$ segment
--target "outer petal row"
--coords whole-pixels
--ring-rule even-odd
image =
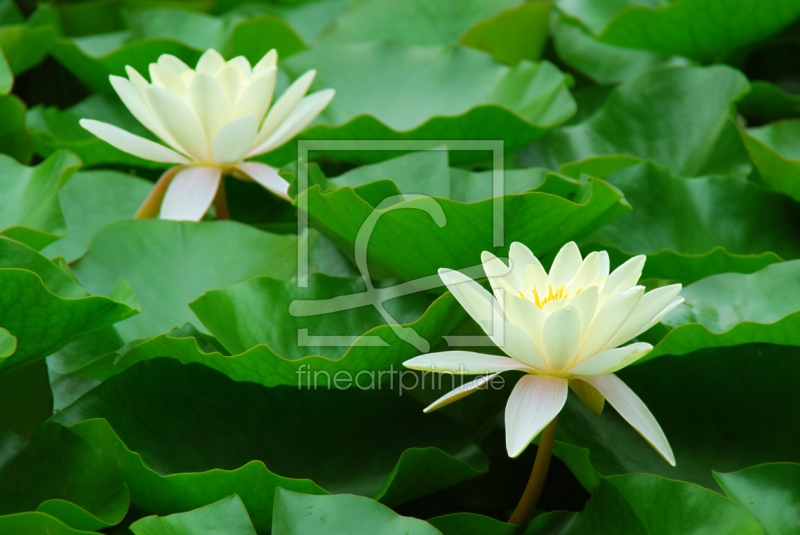
[[[169,148],[126,131],[110,124],[88,119],[82,119],[79,124],[91,133],[122,151],[144,159],[158,162],[184,164],[191,162],[187,158]]]
[[[403,365],[408,368],[423,371],[443,372],[467,375],[484,374],[514,370],[532,372],[532,369],[511,358],[466,351],[448,351],[444,352],[424,354],[404,362]]]
[[[561,378],[543,375],[526,375],[517,382],[507,403],[505,414],[506,440],[508,455],[513,458],[519,456],[530,443],[561,411],[566,401],[568,392],[568,380]]]

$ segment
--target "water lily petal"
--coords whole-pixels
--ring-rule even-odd
[[[596,388],[582,380],[573,378],[569,382],[570,389],[575,393],[584,404],[594,415],[599,416],[603,411],[605,399]]]
[[[506,299],[504,304],[506,314],[510,322],[524,331],[532,340],[537,347],[541,349],[542,333],[543,326],[547,317],[543,312],[533,301],[515,296]]]
[[[580,348],[581,319],[579,311],[573,306],[568,306],[555,312],[545,320],[542,331],[542,349],[548,369],[557,372],[565,370],[574,360]]]
[[[132,82],[127,79],[113,75],[109,77],[112,86],[124,104],[136,119],[153,133],[160,137],[163,132],[163,128],[154,116],[147,103],[143,101],[140,94]]]
[[[162,54],[158,59],[158,64],[160,67],[173,73],[179,75],[185,71],[191,69],[185,63],[174,55],[166,54]]]
[[[524,288],[523,292],[526,298],[531,299],[533,298],[533,291],[535,287],[541,296],[543,292],[546,296],[548,291],[549,279],[548,274],[536,258],[535,262],[528,264],[525,268],[523,274],[523,279],[522,284]]]
[[[316,75],[316,71],[312,70],[305,73],[292,84],[275,103],[270,110],[260,130],[256,143],[260,145],[270,137],[273,133],[294,110],[309,90],[310,86]]]
[[[181,170],[186,168],[182,166],[177,166],[169,169],[163,173],[138,210],[133,219],[139,219],[158,218],[165,194],[174,178]]]
[[[521,288],[524,282],[524,274],[528,265],[533,264],[539,264],[541,266],[539,262],[527,246],[519,242],[513,242],[510,247],[509,252],[509,265],[513,274]]]
[[[250,148],[257,133],[258,125],[257,120],[252,114],[232,121],[227,124],[220,129],[214,142],[212,155],[214,163],[221,164],[231,164],[241,161]]]
[[[641,286],[636,286],[616,295],[600,307],[583,341],[577,362],[581,362],[607,348],[608,344],[617,333],[627,320],[641,299],[645,288]]]
[[[110,124],[88,119],[80,119],[80,125],[91,133],[122,151],[144,159],[158,162],[184,164],[190,162],[187,158],[171,149],[157,143],[135,135]]]
[[[243,56],[237,56],[228,61],[227,64],[232,66],[237,69],[241,76],[245,78],[249,78],[252,74],[252,69],[250,64],[248,60]]]
[[[608,277],[610,270],[610,264],[609,257],[607,251],[599,251],[598,254],[600,267],[598,277]]]
[[[600,255],[596,252],[592,252],[583,260],[574,277],[568,285],[569,290],[571,295],[575,295],[578,290],[592,285],[597,279],[600,273]]]
[[[646,256],[640,255],[628,260],[611,273],[607,279],[602,292],[608,294],[609,298],[635,285],[638,281],[641,275],[642,269],[646,260]]]
[[[213,201],[220,183],[221,175],[221,169],[216,167],[189,167],[179,172],[171,182],[164,198],[161,209],[160,218],[171,220],[200,221]]]
[[[448,405],[453,402],[463,398],[486,386],[498,373],[487,376],[482,376],[464,384],[453,390],[447,394],[441,397],[423,410],[423,412],[428,413]]]
[[[580,378],[593,386],[594,386],[630,425],[674,467],[676,464],[673,452],[660,426],[652,414],[638,396],[622,381],[612,374]]]
[[[148,96],[154,112],[167,132],[184,148],[191,157],[198,161],[205,161],[209,155],[203,129],[197,116],[187,104],[171,93],[163,89],[151,86],[148,90]]]
[[[201,124],[208,150],[213,146],[220,130],[230,118],[230,107],[224,91],[215,78],[210,75],[198,73],[194,78],[188,92],[188,100]]]
[[[277,66],[278,55],[276,50],[272,49],[264,55],[260,61],[253,67],[253,75],[255,76],[268,69]]]
[[[581,376],[593,376],[609,374],[625,367],[646,355],[653,349],[652,345],[645,343],[635,343],[624,347],[611,349],[601,352],[586,359],[570,369],[569,373]]]
[[[226,64],[223,68],[219,70],[215,76],[216,81],[220,84],[226,95],[231,108],[235,108],[244,90],[244,86],[240,70],[234,64]]]
[[[683,297],[677,297],[651,320],[648,324],[641,328],[634,336],[637,336],[651,328],[654,325],[659,322],[681,304],[685,301]]]
[[[243,162],[236,165],[235,167],[265,188],[278,196],[287,200],[291,200],[288,194],[290,184],[278,174],[278,170],[264,164],[257,162]]]
[[[276,81],[277,68],[273,67],[254,77],[241,96],[233,114],[234,119],[248,115],[253,115],[257,120],[259,126],[262,122],[271,102]]]
[[[554,288],[561,284],[567,284],[573,279],[582,263],[582,258],[579,250],[577,246],[574,242],[567,242],[561,249],[556,256],[551,267],[549,274],[550,282]]]
[[[496,300],[482,287],[472,279],[457,271],[445,268],[438,269],[439,276],[461,305],[472,318],[476,320],[491,319],[496,315],[502,315]]]
[[[220,53],[213,49],[208,49],[200,58],[197,64],[196,71],[200,74],[208,75],[213,77],[218,71],[224,67],[226,62]]]
[[[404,362],[403,365],[408,368],[423,371],[445,372],[462,375],[484,374],[514,370],[520,370],[532,373],[532,369],[511,358],[502,356],[485,354],[467,351],[446,351],[444,352],[424,354]]]
[[[568,391],[568,380],[556,377],[543,375],[525,375],[517,382],[508,400],[505,412],[506,442],[509,456],[513,458],[519,456],[530,443],[559,413],[566,402]]]
[[[542,372],[546,371],[545,361],[539,350],[528,335],[522,329],[496,316],[494,320],[486,318],[475,320],[497,347],[509,356],[527,366]]]
[[[250,153],[252,156],[267,152],[279,147],[293,138],[308,126],[327,106],[335,95],[335,91],[331,89],[327,89],[315,93],[303,99],[294,110],[274,132],[260,145]]]
[[[591,286],[582,290],[575,298],[571,300],[570,304],[577,309],[580,314],[581,320],[581,332],[579,337],[581,344],[594,320],[599,302],[599,290],[597,286]]]
[[[658,288],[644,294],[626,322],[622,326],[617,333],[608,343],[607,347],[615,347],[626,342],[643,331],[647,327],[651,326],[658,322],[673,309],[667,307],[671,305],[678,306],[673,302],[683,286],[676,284]]]
[[[514,276],[510,267],[490,252],[484,251],[481,256],[483,268],[493,289],[494,296],[502,303],[512,296],[518,296],[522,288],[520,284]]]

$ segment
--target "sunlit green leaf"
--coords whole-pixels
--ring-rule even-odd
[[[240,498],[236,495],[195,510],[160,518],[151,516],[140,520],[131,525],[129,529],[136,535],[194,535],[201,532],[219,532],[228,535],[256,535],[255,531],[245,508]]]
[[[747,129],[740,129],[743,141],[758,172],[756,180],[769,189],[789,196],[796,200],[800,200],[800,152],[797,144],[800,139],[800,121],[794,120],[787,120],[774,123],[763,127]]]

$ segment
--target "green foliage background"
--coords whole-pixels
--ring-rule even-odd
[[[0,534],[301,535],[787,534],[800,532],[800,220],[800,3],[794,0],[271,0],[106,0],[45,2],[0,0]],[[572,394],[560,419],[551,471],[535,519],[520,529],[505,523],[525,484],[536,448],[508,460],[499,416],[516,377],[510,373],[505,390],[482,392],[428,416],[421,409],[449,388],[400,388],[384,374],[423,351],[447,349],[446,335],[476,334],[476,326],[441,286],[404,294],[402,284],[436,274],[437,268],[470,268],[485,249],[503,257],[512,241],[522,241],[546,262],[568,240],[577,240],[583,252],[608,249],[613,265],[646,253],[645,283],[650,287],[681,281],[686,303],[640,338],[656,347],[644,360],[618,373],[655,413],[675,451],[677,467],[669,467],[610,407],[596,418]],[[193,64],[208,47],[255,62],[272,47],[280,52],[278,91],[309,68],[319,71],[314,88],[335,88],[335,100],[299,138],[321,140],[502,140],[505,192],[493,199],[491,152],[454,151],[431,141],[432,151],[313,151],[310,189],[293,187],[292,206],[250,183],[227,181],[232,221],[216,221],[213,212],[199,223],[131,219],[164,167],[118,151],[79,127],[79,118],[103,120],[149,138],[113,92],[107,76],[122,75],[127,64],[142,72],[164,52]],[[366,252],[370,275],[392,318],[418,335],[417,344],[370,305],[315,317],[291,314],[297,302],[365,293],[367,286],[355,266],[357,232],[386,199]],[[307,369],[329,374],[375,372],[373,388],[332,389],[322,375],[314,389]],[[262,158],[293,182],[297,173],[297,144],[293,142]],[[300,328],[309,334],[361,336],[350,348],[300,344]],[[498,201],[504,207],[504,247],[494,247],[491,215]],[[298,287],[297,246],[309,245],[309,287]],[[297,237],[298,205],[311,230]]]

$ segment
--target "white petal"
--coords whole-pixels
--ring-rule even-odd
[[[509,356],[527,366],[542,372],[546,371],[545,361],[540,352],[529,336],[523,330],[496,316],[494,320],[485,318],[476,321],[481,327],[494,344]]]
[[[504,305],[506,314],[510,322],[523,330],[532,340],[537,347],[541,349],[542,333],[543,325],[547,317],[542,311],[533,301],[515,296],[511,296],[505,300]]]
[[[600,255],[596,252],[592,252],[584,259],[577,271],[576,275],[569,284],[569,290],[572,295],[580,289],[592,285],[598,278],[600,271]]]
[[[212,155],[214,163],[223,164],[229,164],[241,161],[242,159],[252,146],[253,141],[257,133],[258,126],[256,118],[252,114],[230,122],[220,129],[218,134],[214,142]]]
[[[190,162],[187,158],[171,149],[154,142],[130,133],[113,125],[89,119],[82,119],[79,124],[91,133],[122,151],[144,159],[158,162],[184,164]]]
[[[668,305],[662,311],[657,314],[655,318],[637,332],[634,336],[637,336],[651,328],[654,325],[659,322],[664,318],[677,307],[684,302],[684,297],[677,297]]]
[[[273,193],[285,199],[290,200],[288,192],[290,184],[278,174],[278,170],[264,164],[257,162],[243,162],[236,165],[236,168]]]
[[[580,341],[582,343],[594,319],[597,309],[599,301],[598,286],[591,286],[582,290],[576,297],[571,300],[570,304],[577,309],[580,314],[581,320],[581,326]]]
[[[519,456],[530,443],[559,413],[566,402],[568,391],[568,380],[561,378],[543,375],[526,375],[520,379],[514,388],[509,398],[505,412],[506,441],[508,454],[511,458]]]
[[[611,273],[607,279],[602,291],[611,297],[635,285],[640,278],[642,269],[646,260],[646,256],[641,255],[632,258],[624,263]]]
[[[542,348],[548,369],[557,372],[565,371],[576,357],[580,348],[581,319],[578,310],[572,306],[568,306],[555,312],[546,319],[542,330]]]
[[[161,219],[199,221],[207,211],[214,199],[220,182],[221,174],[221,169],[214,167],[191,167],[179,172],[172,181],[163,200],[160,216]]]
[[[335,91],[331,89],[327,89],[315,93],[303,99],[289,116],[284,121],[265,141],[252,151],[250,155],[256,155],[273,150],[279,147],[293,138],[303,130],[321,113],[334,97]]]
[[[599,277],[608,277],[610,268],[610,263],[608,253],[605,251],[599,251],[598,253],[600,266],[599,271]]]
[[[253,75],[256,76],[262,72],[272,67],[276,67],[278,58],[277,50],[273,49],[266,53],[262,58],[253,68]]]
[[[179,75],[167,70],[162,70],[160,77],[163,85],[163,89],[171,93],[183,101],[187,100],[189,87]]]
[[[149,99],[156,116],[167,131],[189,155],[199,161],[204,161],[208,157],[207,148],[204,132],[197,116],[187,104],[166,90],[151,86],[148,90]]]
[[[630,316],[643,295],[644,287],[636,286],[620,293],[605,303],[598,311],[593,322],[587,333],[580,351],[578,363],[610,347],[607,342],[610,342]]]
[[[158,60],[158,64],[160,67],[173,73],[179,75],[185,71],[191,69],[183,61],[176,57],[172,55],[166,54],[162,54]]]
[[[649,292],[645,293],[627,320],[608,344],[610,348],[615,347],[626,342],[633,337],[642,332],[645,327],[652,326],[672,310],[667,308],[674,300],[682,288],[681,284],[676,284],[655,289]]]
[[[256,143],[260,145],[275,131],[294,110],[309,90],[310,86],[313,81],[316,74],[315,69],[307,72],[295,81],[284,93],[272,107],[269,112],[259,133]]]
[[[208,49],[200,58],[197,64],[196,71],[199,73],[214,76],[218,71],[224,67],[226,62],[220,53],[213,49]]]
[[[233,118],[237,118],[252,114],[257,120],[259,126],[262,122],[271,102],[276,81],[276,77],[277,69],[274,67],[263,72],[251,80],[250,84],[244,91],[233,113]]]
[[[501,303],[512,296],[518,296],[522,288],[520,284],[514,276],[510,268],[493,254],[485,250],[481,255],[483,268],[493,289],[495,295]]]
[[[238,68],[232,64],[228,64],[215,75],[215,78],[227,95],[229,104],[231,108],[235,108],[244,90],[244,86],[242,76]]]
[[[482,376],[472,381],[465,383],[447,394],[441,397],[422,411],[428,413],[448,405],[453,402],[463,398],[473,393],[477,390],[482,388],[499,374],[497,373],[487,376]]]
[[[210,75],[199,73],[194,78],[188,93],[188,100],[201,124],[208,150],[212,147],[220,130],[230,119],[230,108],[224,91],[217,81]]]
[[[124,104],[135,118],[157,136],[163,129],[153,115],[149,107],[142,99],[139,93],[133,84],[128,80],[124,78],[112,75],[109,78],[112,85],[118,95]]]
[[[491,320],[495,315],[503,315],[496,300],[482,287],[472,279],[457,271],[445,268],[440,268],[438,272],[441,278],[453,295],[470,316],[477,321],[485,319]]]
[[[547,273],[537,259],[534,259],[534,261],[526,266],[523,273],[523,279],[522,283],[524,288],[525,297],[531,299],[533,298],[533,289],[536,288],[539,290],[548,288],[549,280]]]
[[[418,356],[403,363],[405,367],[421,371],[444,372],[467,375],[486,374],[514,370],[520,370],[528,372],[534,371],[532,369],[511,358],[495,355],[491,355],[467,351],[445,351],[447,352],[431,353]]]
[[[564,245],[556,256],[551,267],[549,274],[550,282],[554,288],[561,284],[567,284],[574,278],[582,262],[582,258],[579,250],[577,246],[574,242],[569,242]]]
[[[641,358],[651,351],[653,347],[649,344],[645,343],[635,343],[624,347],[606,350],[590,357],[569,370],[569,373],[581,376],[592,376],[609,374],[625,367]]]
[[[670,446],[659,424],[638,396],[616,376],[612,374],[580,378],[595,387],[627,422],[639,432],[645,440],[659,452],[673,467],[677,464]]]
[[[235,67],[244,78],[249,78],[252,73],[252,69],[248,60],[243,56],[237,56],[228,61],[227,64]]]
[[[528,247],[521,243],[517,242],[513,242],[510,247],[509,254],[509,262],[512,272],[512,273],[520,285],[522,285],[524,281],[524,275],[526,268],[529,264],[540,264]]]

